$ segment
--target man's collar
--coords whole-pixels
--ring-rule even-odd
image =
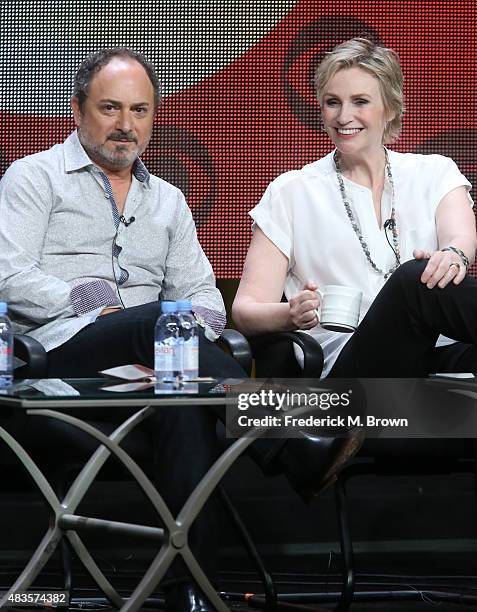
[[[89,166],[94,166],[94,164],[85,151],[79,140],[77,129],[65,140],[64,145],[64,150],[65,166],[66,172],[73,172]]]
[[[64,145],[64,150],[65,166],[66,172],[73,172],[88,167],[92,167],[96,165],[94,163],[89,157],[83,147],[79,139],[77,129],[65,140]],[[142,161],[138,158],[133,162],[132,171],[137,180],[148,185],[150,174]]]
[[[149,184],[150,173],[149,172],[140,158],[136,158],[132,168],[132,171],[137,180],[145,184]]]

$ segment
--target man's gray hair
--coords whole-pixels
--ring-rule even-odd
[[[161,86],[154,67],[142,54],[126,47],[113,47],[115,48],[102,49],[86,57],[76,72],[74,80],[73,96],[77,98],[80,110],[82,110],[83,106],[88,94],[88,89],[91,81],[96,73],[109,63],[115,57],[130,59],[138,62],[145,70],[150,80],[154,90],[154,97],[155,109],[158,108],[161,98]]]

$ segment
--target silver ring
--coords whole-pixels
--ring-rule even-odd
[[[457,266],[460,272],[461,264],[458,262],[452,262],[449,266],[449,271],[452,267],[453,266]]]

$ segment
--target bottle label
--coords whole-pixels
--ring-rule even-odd
[[[198,336],[191,336],[188,340],[184,342],[183,357],[183,362],[184,374],[188,373],[192,376],[198,376],[199,356],[199,345]]]
[[[10,372],[12,369],[12,347],[6,342],[0,340],[0,372]]]
[[[182,374],[183,350],[183,343],[181,339],[173,339],[169,338],[169,339],[155,343],[155,371],[160,373],[164,372],[178,374]]]

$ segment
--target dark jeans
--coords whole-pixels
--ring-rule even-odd
[[[330,372],[330,377],[424,377],[433,372],[477,372],[477,279],[467,276],[460,285],[448,284],[443,290],[436,286],[430,290],[419,280],[428,261],[412,260],[401,265],[389,279],[377,296],[360,324],[341,352]],[[455,344],[436,348],[435,343],[440,334],[459,340]]]
[[[160,303],[154,302],[99,317],[96,322],[83,329],[66,343],[48,353],[48,378],[98,377],[98,371],[119,365],[138,363],[154,367],[154,327],[160,312]],[[167,408],[157,409],[155,415],[145,421],[144,427],[152,438],[156,459],[156,480],[160,491],[174,516],[179,512],[189,495],[219,455],[216,428],[217,416],[212,411],[190,407]],[[209,577],[213,580],[216,568],[218,544],[218,514],[216,497],[212,496],[194,523],[189,538],[191,548]],[[243,378],[247,375],[233,358],[207,339],[201,333],[199,337],[200,374],[222,378]],[[183,564],[176,562],[168,576],[178,579],[185,579],[186,573]]]
[[[160,302],[153,302],[101,316],[92,324],[83,329],[66,343],[48,353],[48,377],[66,378],[79,377],[97,377],[98,371],[119,365],[138,363],[154,368],[154,330],[157,319],[160,314]],[[246,375],[236,361],[200,334],[200,375],[219,377],[242,377]]]

